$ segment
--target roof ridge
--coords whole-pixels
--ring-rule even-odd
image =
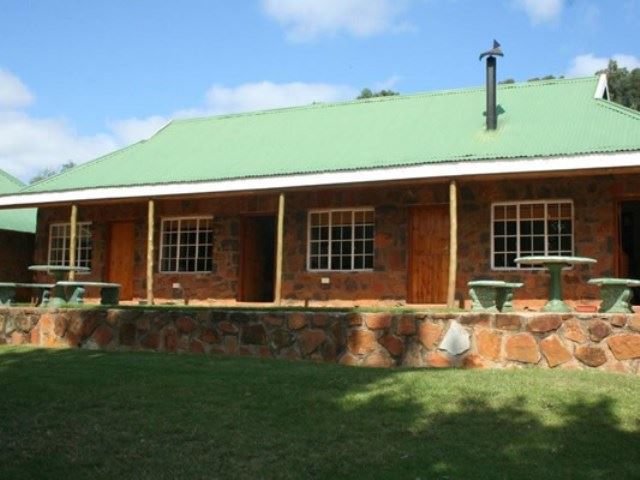
[[[0,175],[4,176],[5,178],[13,183],[21,189],[25,187],[25,185],[22,181],[10,174],[4,170],[0,169]]]
[[[225,119],[284,113],[291,111],[341,107],[351,105],[362,105],[372,103],[381,103],[401,101],[405,101],[419,97],[426,98],[447,95],[455,95],[484,90],[486,86],[475,86],[450,89],[437,90],[396,95],[339,101],[335,102],[316,102],[309,104],[240,112],[175,119],[170,123],[177,124],[211,121]],[[567,84],[572,83],[597,82],[598,77],[594,76],[589,77],[561,78],[533,81],[529,80],[510,84],[499,84],[497,89],[502,90],[507,89],[536,87],[562,83]]]
[[[621,114],[628,116],[636,120],[640,120],[640,111],[631,108],[616,102],[610,100],[604,99],[596,99],[599,105],[606,108],[616,111]]]
[[[86,162],[43,179],[30,185],[26,185],[21,191],[21,193],[31,193],[30,191],[31,187],[40,186],[49,182],[56,180],[62,176],[81,170],[99,163],[115,155],[139,145],[147,141],[143,139],[139,141],[121,148],[117,149],[92,160]]]

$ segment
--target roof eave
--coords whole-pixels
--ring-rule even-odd
[[[462,161],[371,169],[249,178],[191,183],[179,183],[97,188],[46,192],[0,196],[0,208],[29,207],[103,200],[161,198],[193,195],[248,192],[292,189],[308,187],[322,187],[423,179],[454,178],[488,175],[501,175],[619,168],[640,167],[640,149],[638,151],[567,156],[525,158],[521,159],[502,159],[482,161]]]

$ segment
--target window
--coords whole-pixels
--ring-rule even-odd
[[[70,223],[50,224],[48,265],[52,265],[69,266],[69,254],[71,230]],[[91,268],[92,246],[91,222],[77,222],[77,229],[76,258],[76,266]]]
[[[160,272],[212,272],[212,252],[213,240],[212,217],[199,217],[197,218],[170,218],[162,220],[161,229]]]
[[[318,210],[309,212],[308,221],[308,269],[312,271],[332,270],[345,271],[360,271],[373,269],[374,259],[374,208],[352,209]]]
[[[534,268],[535,266],[524,265],[519,266],[513,261],[520,256],[543,255],[573,255],[573,203],[569,200],[523,202],[513,203],[497,203],[492,205],[492,269]]]

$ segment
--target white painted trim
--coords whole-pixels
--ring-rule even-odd
[[[607,77],[606,73],[601,73],[599,77],[594,96],[595,99],[604,99],[606,94],[607,99],[609,97],[608,92],[608,84]]]
[[[490,228],[490,262],[492,271],[517,271],[521,272],[543,270],[545,267],[537,268],[524,268],[520,265],[513,267],[495,267],[495,236],[494,232],[495,210],[495,206],[517,206],[515,222],[516,220],[516,258],[521,256],[520,247],[520,240],[521,236],[520,227],[520,206],[540,204],[544,206],[544,242],[544,255],[549,255],[548,248],[548,204],[569,204],[571,208],[571,255],[574,255],[575,249],[575,206],[573,200],[569,198],[561,198],[559,199],[552,199],[509,201],[499,201],[491,203]],[[506,239],[509,236],[505,234],[501,236]]]
[[[214,193],[224,193],[309,187],[333,186],[402,180],[448,178],[460,178],[484,175],[571,171],[606,168],[640,167],[640,150],[631,152],[517,159],[462,161],[374,169],[250,178],[215,181],[148,185],[120,187],[104,187],[88,189],[8,195],[0,197],[0,207],[16,207],[39,206],[49,204],[112,199],[161,198],[175,196]]]

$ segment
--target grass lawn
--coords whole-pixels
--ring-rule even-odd
[[[600,479],[640,478],[640,377],[597,373],[532,370],[512,371],[478,371],[376,370],[273,360],[141,353],[109,353],[72,350],[51,350],[1,346],[0,351],[0,478],[186,478],[279,479],[329,478],[468,479],[495,478],[577,478]]]

